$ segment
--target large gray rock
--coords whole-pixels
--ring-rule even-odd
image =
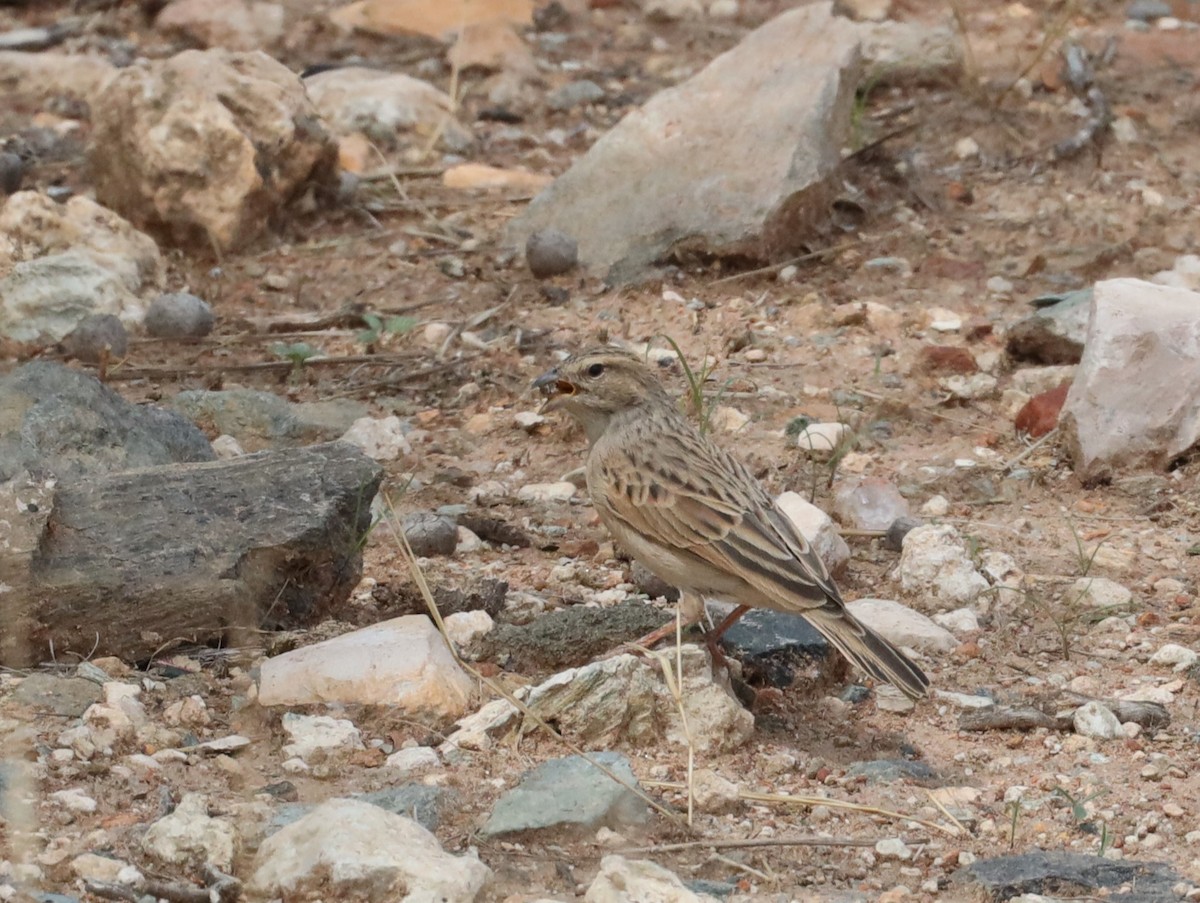
[[[1095,285],[1084,353],[1060,418],[1078,477],[1088,482],[1108,478],[1121,469],[1136,467],[1164,467],[1200,442],[1200,293],[1131,279],[1114,279]]]
[[[987,900],[1009,900],[1021,894],[1053,894],[1059,896],[1101,895],[1114,903],[1165,903],[1183,898],[1174,889],[1182,879],[1167,863],[1138,861],[1116,861],[1098,856],[1072,853],[1039,851],[976,861],[956,874],[956,883],[975,886],[967,892]]]
[[[1037,311],[1012,325],[1006,332],[1006,347],[1009,355],[1015,359],[1051,365],[1074,364],[1080,360],[1085,342],[1093,289],[1088,288],[1056,296],[1045,296],[1034,301]]]
[[[647,804],[630,788],[639,786],[628,759],[619,753],[598,751],[589,757],[621,779],[627,787],[615,781],[581,756],[572,756],[548,761],[526,773],[518,786],[501,796],[481,831],[484,837],[501,837],[549,830],[556,840],[569,836],[580,838],[593,835],[601,826],[616,830],[646,822],[649,814]]]
[[[157,407],[133,405],[94,378],[53,362],[36,361],[22,366],[0,379],[0,483],[23,471],[53,474],[59,478],[157,465],[215,460],[215,456],[204,434],[182,416]]]
[[[298,76],[262,52],[238,53],[210,50],[183,52],[169,58],[123,69],[110,79],[93,104],[94,130],[89,153],[97,198],[142,226],[157,229],[178,243],[225,251],[240,247],[261,234],[273,216],[312,181],[332,187],[336,148]]]
[[[825,214],[828,197],[822,186],[837,166],[861,69],[856,24],[831,14],[831,3],[817,3],[784,13],[762,26],[687,82],[661,92],[614,127],[510,225],[506,240],[520,248],[535,230],[554,227],[576,238],[582,264],[614,281],[627,281],[674,250],[775,259],[793,251]]]

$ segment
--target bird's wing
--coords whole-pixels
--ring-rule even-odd
[[[840,596],[823,563],[788,518],[779,511],[744,465],[683,423],[672,429],[640,430],[625,441],[600,444],[594,449],[597,459],[589,463],[598,478],[592,492],[597,505],[627,529],[658,545],[692,554],[709,565],[742,580],[783,609],[802,610],[832,602],[840,606]]]

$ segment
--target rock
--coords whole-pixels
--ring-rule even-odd
[[[676,602],[680,596],[679,590],[669,585],[638,561],[635,560],[631,565],[631,577],[639,592],[646,594],[650,599],[663,598],[670,602]]]
[[[1090,287],[1060,295],[1043,296],[1033,301],[1038,311],[1011,325],[1006,331],[1006,350],[1013,359],[1050,365],[1078,363],[1081,358],[1087,333],[1089,313],[1094,290]]]
[[[703,897],[688,889],[674,873],[648,860],[630,860],[618,855],[607,855],[602,858],[600,870],[584,896],[585,903],[633,903],[639,901],[658,903],[700,903],[713,898]]]
[[[938,776],[937,772],[925,762],[905,759],[882,759],[854,763],[847,771],[847,778],[864,777],[869,783],[882,784],[893,784],[906,781],[928,782],[937,780]]]
[[[86,363],[97,364],[104,360],[120,359],[125,356],[128,350],[128,335],[124,326],[119,318],[110,314],[94,314],[85,317],[63,338],[61,343],[64,353],[72,358]]]
[[[891,600],[864,598],[848,603],[847,607],[856,618],[896,645],[910,648],[930,654],[950,652],[959,645],[953,634],[924,615]]]
[[[284,66],[264,54],[188,50],[166,59],[122,69],[110,79],[92,105],[94,126],[89,156],[97,198],[139,224],[162,231],[178,244],[192,244],[224,252],[240,248],[262,233],[268,221],[311,182],[333,189],[336,150],[300,80]]]
[[[923,524],[919,518],[909,517],[899,517],[888,526],[884,539],[884,545],[887,549],[897,552],[901,551],[905,540],[910,532]]]
[[[337,719],[327,716],[309,716],[288,712],[283,715],[282,726],[291,741],[282,748],[283,755],[308,760],[318,753],[325,757],[351,750],[364,749],[360,733],[353,723],[345,719]]]
[[[71,871],[75,876],[86,881],[97,881],[115,884],[120,883],[127,883],[120,880],[124,876],[132,877],[127,870],[133,868],[122,860],[91,853],[85,853],[73,858],[70,863]]]
[[[492,873],[473,853],[458,857],[444,853],[435,836],[416,822],[363,801],[333,798],[263,841],[255,857],[249,891],[260,896],[293,899],[314,894],[382,903],[389,900],[438,901],[445,903],[471,903],[489,880]]]
[[[175,339],[204,337],[212,331],[215,319],[211,306],[201,298],[187,292],[161,294],[151,304],[145,315],[145,328],[150,336]]]
[[[225,871],[230,871],[240,843],[236,827],[225,819],[209,817],[206,798],[200,793],[186,793],[173,812],[150,825],[142,839],[142,848],[148,854],[168,864],[213,865]]]
[[[506,169],[475,163],[463,163],[449,168],[443,173],[442,180],[445,187],[457,190],[468,190],[485,191],[502,189],[515,193],[532,195],[543,189],[553,181],[553,177],[547,174],[530,172],[517,169]]]
[[[958,605],[973,602],[988,586],[986,579],[977,571],[957,530],[949,525],[925,525],[911,530],[905,538],[899,568],[902,588],[906,591],[927,594],[932,590],[936,599]]]
[[[980,626],[977,614],[971,608],[961,608],[948,612],[944,612],[933,615],[933,622],[959,637],[979,632]]]
[[[465,649],[477,639],[487,634],[495,626],[492,618],[486,611],[480,610],[465,612],[457,612],[444,617],[444,624],[447,636],[458,649]]]
[[[16,103],[19,97],[36,106],[41,106],[53,98],[60,97],[82,101],[91,106],[116,71],[112,63],[98,55],[84,53],[24,52],[0,50],[0,84],[4,84],[9,97]]]
[[[134,431],[136,441],[115,449],[100,447],[64,468],[77,475],[61,478],[51,492],[41,483],[0,486],[0,510],[9,511],[9,542],[0,546],[0,571],[9,585],[24,583],[7,604],[6,621],[23,629],[0,631],[0,662],[8,665],[44,655],[119,655],[136,661],[158,654],[173,642],[227,641],[230,631],[296,626],[327,616],[347,600],[361,576],[362,540],[370,524],[370,505],[382,475],[379,466],[348,445],[336,444],[246,456],[235,460],[135,469],[112,474],[93,472],[117,461],[128,465],[135,449],[143,451],[178,428],[175,415],[132,405],[131,422],[108,428],[107,416],[118,410],[103,390],[90,389],[96,409],[78,417],[88,429],[78,436],[67,418],[56,420],[42,434],[63,429],[69,436],[57,445],[94,441],[87,430],[106,443],[121,442],[124,430]],[[0,391],[0,404],[30,405],[19,391]],[[32,364],[8,377],[10,385],[32,367],[55,367],[86,383],[96,383],[55,365]],[[167,426],[156,434],[137,436],[137,431],[156,419]],[[18,501],[38,498],[35,510]],[[25,417],[33,421],[36,404]]]
[[[18,154],[7,152],[0,152],[0,195],[9,195],[17,193],[20,189],[24,177],[25,163]]]
[[[503,837],[544,832],[555,838],[582,838],[592,836],[601,826],[615,830],[646,823],[650,812],[643,799],[629,787],[639,787],[627,757],[615,752],[597,752],[587,757],[601,764],[629,786],[622,786],[579,755],[548,761],[525,773],[517,787],[501,795],[480,833],[484,838]]]
[[[544,228],[531,233],[526,241],[525,248],[526,261],[533,276],[540,280],[569,272],[578,265],[578,243],[568,234],[555,228]]]
[[[910,512],[908,502],[894,485],[888,481],[877,477],[865,477],[842,481],[835,487],[833,514],[844,526],[864,530],[887,530],[897,519],[908,516]]]
[[[1164,0],[1133,0],[1126,9],[1127,18],[1145,22],[1149,22],[1172,15],[1172,6]]]
[[[1200,661],[1200,656],[1193,650],[1187,647],[1172,643],[1167,643],[1158,649],[1149,660],[1152,664],[1172,667],[1176,671],[1186,671]]]
[[[963,375],[976,373],[979,369],[977,361],[968,349],[960,346],[934,345],[925,345],[920,350],[920,364],[922,371],[935,374],[959,374]]]
[[[430,557],[440,555],[452,555],[456,549],[458,540],[457,525],[451,519],[427,512],[415,512],[404,517],[403,529],[404,535],[414,554],[420,557]]]
[[[877,855],[884,859],[905,860],[912,858],[912,850],[899,838],[885,838],[877,842],[874,849]]]
[[[594,82],[586,79],[567,83],[552,91],[546,98],[546,106],[553,111],[564,112],[579,106],[583,106],[593,104],[603,100],[605,96],[604,90]]]
[[[11,693],[11,700],[36,711],[49,713],[66,718],[79,718],[93,704],[103,699],[100,687],[93,681],[77,677],[71,678],[37,672],[28,675]]]
[[[388,756],[385,763],[386,767],[405,775],[430,768],[440,767],[441,760],[437,752],[432,747],[417,747],[401,749]]]
[[[1019,894],[1039,894],[1081,896],[1095,896],[1121,903],[1161,903],[1179,898],[1173,889],[1182,879],[1169,865],[1145,860],[1125,861],[1084,854],[1040,851],[973,861],[955,875],[955,884],[974,885],[966,891],[973,895],[982,894],[989,899],[1010,899]]]
[[[1089,482],[1109,477],[1118,470],[1142,466],[1162,468],[1200,442],[1200,319],[1195,314],[1200,305],[1200,292],[1160,286],[1134,279],[1114,279],[1095,284],[1084,354],[1062,412],[1061,422],[1078,477]]]
[[[796,442],[799,448],[804,451],[811,457],[818,460],[826,460],[842,447],[847,435],[847,428],[845,424],[834,422],[832,423],[810,423],[797,433]]]
[[[904,694],[890,684],[883,684],[875,690],[877,708],[881,711],[902,714],[911,713],[915,708],[915,701]]]
[[[245,389],[219,391],[189,390],[180,393],[171,401],[170,406],[202,427],[206,432],[234,436],[249,452],[260,451],[267,448],[286,448],[339,439],[352,428],[354,423],[366,416],[366,406],[356,402],[291,404],[274,393]]]
[[[1073,379],[1077,370],[1077,366],[1071,365],[1024,367],[1013,372],[1012,377],[1012,387],[1029,395],[1038,395],[1058,388],[1064,385],[1068,386]]]
[[[445,150],[460,152],[468,148],[473,140],[472,134],[457,121],[454,114],[455,104],[449,96],[428,83],[404,74],[353,66],[322,71],[305,79],[303,84],[320,114],[337,135],[347,135],[359,132],[389,150],[408,144],[422,145],[436,134]]]
[[[1014,428],[1019,432],[1027,433],[1031,438],[1039,438],[1047,434],[1057,426],[1070,388],[1070,383],[1065,383],[1058,387],[1033,397],[1023,406],[1014,419]]]
[[[412,449],[406,437],[407,424],[397,416],[393,415],[385,418],[362,417],[355,421],[340,440],[358,446],[372,459],[382,462],[395,460],[402,455],[412,454]]]
[[[565,481],[560,482],[527,484],[519,489],[517,494],[518,500],[541,503],[570,501],[576,494],[577,488],[573,483]]]
[[[506,241],[519,248],[534,231],[552,226],[576,236],[583,265],[615,282],[630,280],[681,244],[693,251],[770,258],[784,256],[804,241],[805,227],[826,218],[820,185],[838,165],[840,148],[847,132],[859,71],[857,26],[832,16],[828,2],[788,11],[765,24],[686,82],[662,91],[625,116],[510,224]],[[612,191],[613,173],[620,173],[625,190]]]
[[[1096,609],[1117,611],[1127,609],[1132,601],[1132,593],[1127,587],[1110,579],[1101,577],[1082,577],[1076,579],[1064,597],[1070,605]]]
[[[777,497],[776,505],[809,543],[833,576],[837,577],[845,571],[850,559],[850,549],[842,538],[829,515],[797,493],[788,491]]]
[[[865,67],[864,79],[879,85],[944,84],[960,76],[963,63],[963,47],[956,29],[946,26],[930,25],[924,21],[888,21],[865,23],[859,26]]]
[[[725,633],[719,642],[723,650],[741,662],[746,676],[764,681],[773,686],[784,688],[792,686],[799,672],[806,676],[815,670],[815,682],[818,686],[834,681],[839,665],[839,658],[822,635],[802,616],[763,609],[753,609],[741,617]]]
[[[1083,736],[1099,739],[1115,739],[1123,737],[1121,723],[1113,712],[1101,703],[1096,701],[1087,703],[1076,710],[1073,716],[1073,724],[1076,732]]]
[[[0,379],[0,483],[23,471],[66,478],[93,473],[159,465],[213,460],[214,456],[206,437],[190,423],[173,413],[156,407],[131,404],[94,378],[50,361],[26,363]]]
[[[373,792],[354,795],[354,799],[379,807],[385,811],[413,819],[431,832],[438,827],[444,809],[449,806],[456,809],[461,808],[456,795],[440,787],[416,783],[409,783],[394,787],[389,787]]]
[[[750,417],[738,409],[725,405],[718,405],[713,408],[709,417],[709,423],[710,429],[719,432],[737,433],[746,427],[750,422]]]
[[[741,803],[737,784],[722,777],[709,768],[702,768],[693,773],[693,790],[695,803],[700,811],[717,814],[730,812],[739,807]]]
[[[206,48],[222,48],[228,51],[249,51],[261,49],[280,39],[284,32],[284,7],[279,4],[254,0],[173,0],[160,12],[155,21],[156,28],[167,33],[184,37],[194,44]]]
[[[258,700],[263,706],[294,705],[334,702],[393,706],[400,712],[458,716],[465,711],[475,685],[453,658],[442,637],[427,615],[410,615],[385,621],[268,659],[262,664]]]
[[[837,14],[846,16],[857,21],[882,21],[890,18],[892,7],[892,0],[835,0],[834,9]]]
[[[67,810],[86,814],[95,812],[98,805],[95,799],[87,795],[81,788],[70,788],[49,793],[49,801]]]

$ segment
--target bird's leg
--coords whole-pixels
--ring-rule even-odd
[[[685,628],[699,622],[704,617],[705,607],[702,600],[687,594],[681,594],[678,604],[682,622],[681,627]],[[674,634],[676,630],[676,622],[672,621],[638,639],[626,644],[632,646],[650,649],[658,643]]]
[[[727,665],[727,659],[719,647],[719,641],[722,635],[751,608],[745,605],[739,605],[714,628],[705,634],[705,640],[714,664]]]

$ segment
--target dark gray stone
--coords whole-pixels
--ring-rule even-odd
[[[64,352],[74,359],[93,364],[97,364],[107,358],[121,358],[126,355],[128,348],[128,334],[121,320],[112,313],[86,316],[61,342]]]
[[[985,892],[987,900],[1005,901],[1022,894],[1078,895],[1105,892],[1104,899],[1118,903],[1164,903],[1182,898],[1172,888],[1183,880],[1171,867],[1164,863],[1121,860],[1115,861],[1092,855],[1050,852],[1036,852],[977,861],[958,872],[955,879],[977,885]],[[1131,887],[1126,893],[1117,892],[1123,885]]]
[[[4,151],[0,156],[0,194],[14,194],[20,189],[24,171],[24,163],[19,155]]]
[[[1126,9],[1126,18],[1141,21],[1148,22],[1173,15],[1172,6],[1164,0],[1133,0]]]
[[[566,273],[575,268],[578,263],[578,247],[574,238],[558,229],[547,228],[532,232],[526,242],[525,250],[527,263],[532,274],[539,280]]]
[[[42,673],[32,673],[12,693],[12,700],[38,711],[65,717],[76,718],[82,716],[89,706],[103,699],[103,692],[98,684],[83,678],[71,678]]]
[[[864,776],[870,783],[890,783],[902,780],[929,781],[938,779],[936,771],[924,762],[901,759],[885,759],[854,763],[847,771],[848,777]]]
[[[145,316],[144,324],[149,335],[160,338],[202,338],[213,330],[215,319],[211,306],[201,298],[188,293],[167,293],[158,296],[150,305]]]
[[[404,517],[403,528],[404,534],[415,555],[422,557],[429,557],[441,555],[452,555],[456,548],[458,540],[457,526],[452,519],[427,512],[415,512]]]
[[[1093,291],[1090,287],[1060,295],[1049,295],[1034,299],[1033,305],[1038,308],[1037,312],[1015,323],[1007,330],[1006,343],[1008,353],[1013,359],[1047,365],[1075,364],[1080,361],[1087,332],[1089,313]]]
[[[664,598],[674,603],[680,596],[680,591],[656,575],[640,562],[634,561],[631,567],[632,580],[640,592],[644,593],[652,599],[657,598]]]
[[[339,439],[356,420],[369,414],[366,406],[352,401],[300,404],[292,404],[272,393],[245,389],[219,391],[194,390],[182,392],[169,403],[171,407],[208,431],[234,436],[247,451],[292,447]]]
[[[178,414],[157,407],[133,405],[94,378],[54,362],[38,361],[23,365],[0,379],[0,476],[0,483],[23,471],[64,477],[161,465],[215,460],[212,448],[202,432]]]
[[[892,551],[898,552],[902,551],[904,539],[912,530],[924,523],[921,519],[913,517],[898,517],[889,526],[884,537],[884,547]]]
[[[601,827],[615,829],[645,823],[648,818],[648,806],[637,794],[613,780],[579,755],[548,761],[526,773],[519,786],[501,796],[480,833],[485,837],[502,837],[544,830],[553,831],[554,838],[591,836]],[[630,786],[637,786],[637,780],[626,757],[616,752],[596,752],[589,755]]]
[[[597,103],[605,98],[605,92],[601,87],[591,80],[579,80],[563,85],[549,94],[546,101],[547,105],[551,110],[563,112],[580,106]]]
[[[747,679],[763,680],[776,687],[790,687],[795,680],[797,671],[815,666],[825,675],[831,676],[839,658],[822,635],[801,616],[763,609],[755,609],[746,613],[725,632],[720,641],[723,650],[741,662]]]

